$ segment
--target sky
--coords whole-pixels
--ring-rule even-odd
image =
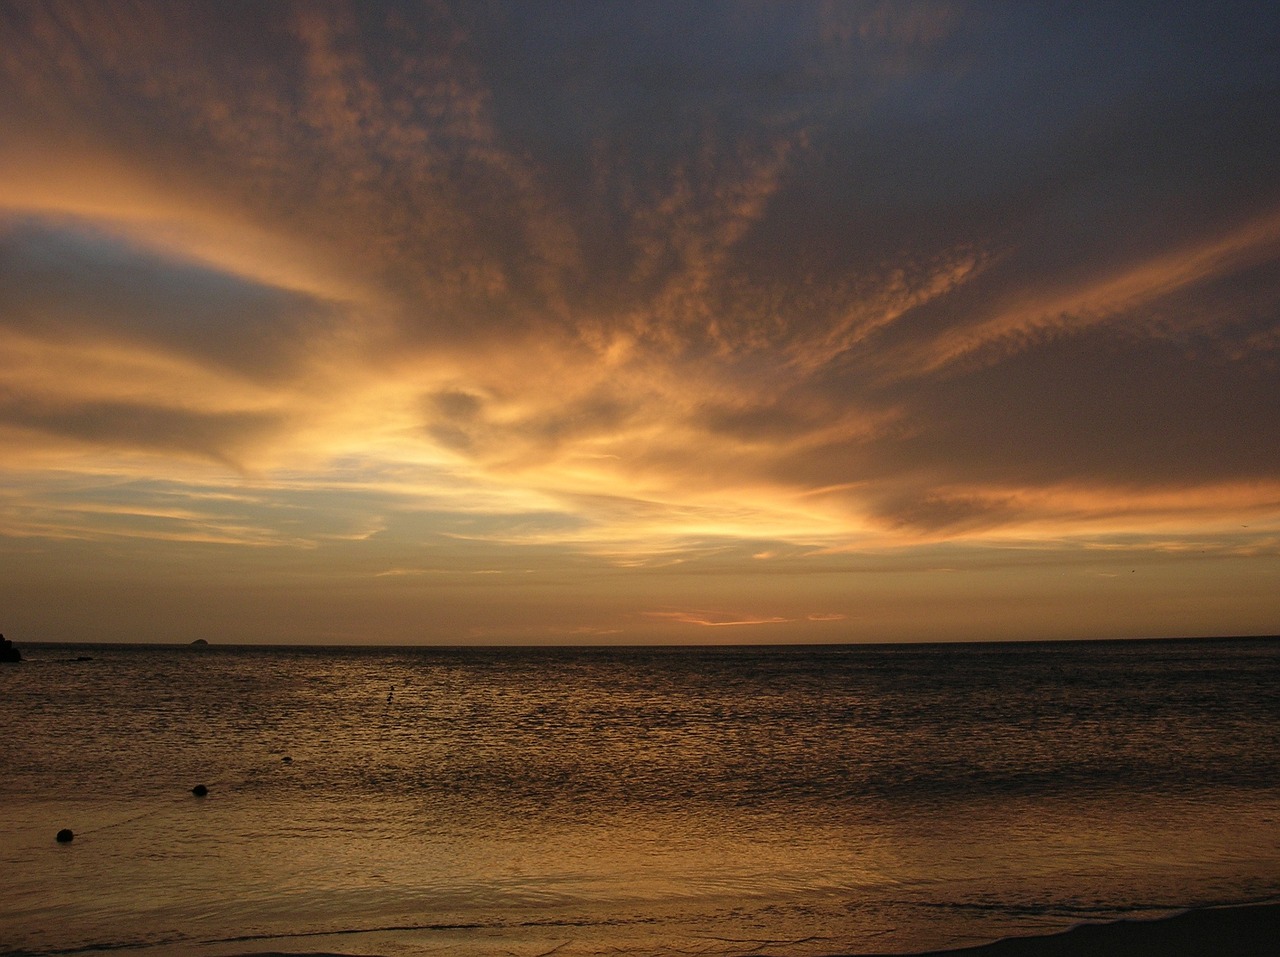
[[[502,644],[907,641],[1271,634],[1280,632],[1280,14],[1275,3],[728,2],[0,2],[0,627],[12,640]]]

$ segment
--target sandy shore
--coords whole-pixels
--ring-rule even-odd
[[[1005,939],[989,944],[957,950],[930,952],[916,957],[1112,957],[1276,957],[1280,952],[1280,904],[1268,904],[1196,910],[1157,920],[1135,920],[1076,927],[1066,932],[1048,936]]]
[[[1280,953],[1280,902],[1195,910],[1162,919],[1120,921],[1111,923],[1082,925],[1065,932],[1043,936],[1010,938],[979,946],[914,954],[855,954],[848,957],[1277,957]],[[343,949],[284,950],[265,948],[260,950],[226,947],[215,952],[233,957],[354,957],[382,953],[372,941],[372,948],[354,952]],[[755,950],[750,953],[769,953]]]

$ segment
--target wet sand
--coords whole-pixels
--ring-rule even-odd
[[[1062,933],[1046,936],[1004,939],[993,943],[956,950],[927,952],[916,957],[1108,957],[1276,957],[1280,952],[1280,903],[1195,910],[1158,920],[1129,920],[1104,924],[1082,925]],[[889,957],[885,955],[866,955],[870,957]]]
[[[1188,911],[1168,918],[1082,925],[1058,934],[1004,939],[988,944],[944,951],[930,951],[913,955],[895,954],[856,954],[848,957],[1276,957],[1280,952],[1280,902]],[[285,951],[269,950],[237,951],[238,957],[351,957],[343,951]],[[768,954],[769,950],[752,950],[753,954]]]

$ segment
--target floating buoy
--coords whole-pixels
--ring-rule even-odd
[[[58,843],[67,843],[72,841],[74,837],[72,830],[64,828],[58,831],[55,838]]]
[[[287,755],[282,757],[281,762],[287,764],[292,764],[292,757]]]
[[[192,794],[198,797],[205,797],[208,793],[208,788],[202,784],[198,784],[190,790]]]

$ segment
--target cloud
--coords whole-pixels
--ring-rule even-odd
[[[163,4],[8,4],[0,28],[0,452],[33,489],[70,469],[91,489],[65,527],[87,535],[97,522],[164,538],[183,522],[315,548],[338,539],[388,551],[361,571],[448,568],[413,546],[488,550],[466,568],[534,567],[524,549],[640,575],[678,567],[789,568],[823,556],[957,539],[972,543],[1136,534],[1186,541],[1271,514],[1277,500],[1280,196],[1271,163],[1280,139],[1266,26],[1177,4],[1157,20],[1101,3],[1072,13],[951,3],[583,5],[550,13],[507,4],[232,4],[215,17]],[[307,507],[240,514],[138,500],[126,512],[109,509],[111,483],[161,481],[237,494],[255,482]],[[792,605],[781,616],[670,612],[700,625],[810,620]],[[429,576],[387,573],[383,585]]]
[[[705,627],[732,627],[762,625],[773,625],[791,622],[793,619],[776,616],[760,617],[743,617],[731,614],[685,611],[673,611],[669,612],[646,612],[645,616],[651,619],[697,625]]]
[[[241,443],[281,429],[281,422],[266,414],[240,413],[214,414],[133,403],[103,402],[68,405],[49,405],[0,394],[0,427],[36,432],[105,448],[135,449],[208,459],[238,471],[243,466],[237,459],[237,448]]]
[[[204,266],[160,256],[83,222],[26,220],[12,223],[0,236],[0,327],[46,339],[88,339],[183,355],[190,360],[260,380],[286,375],[306,353],[308,341],[328,339],[345,316],[338,304],[277,287],[264,285]]]
[[[755,626],[770,626],[815,623],[819,624],[845,621],[848,617],[841,613],[811,613],[796,617],[750,615],[741,613],[682,610],[678,611],[645,611],[642,616],[657,622],[694,625],[701,627],[718,628],[722,627],[731,628]]]
[[[967,361],[997,361],[1004,354],[1025,348],[1036,341],[1063,335],[1077,335],[1092,325],[1123,323],[1131,329],[1155,305],[1168,298],[1213,281],[1234,276],[1262,263],[1274,263],[1280,251],[1280,215],[1270,214],[1239,226],[1223,237],[1214,237],[1185,248],[1171,250],[1114,274],[1095,275],[1083,286],[1038,296],[1034,291],[1022,291],[1027,300],[990,316],[977,315],[976,321],[952,328],[923,344],[919,353],[896,356],[905,368],[928,374],[952,364]]]

